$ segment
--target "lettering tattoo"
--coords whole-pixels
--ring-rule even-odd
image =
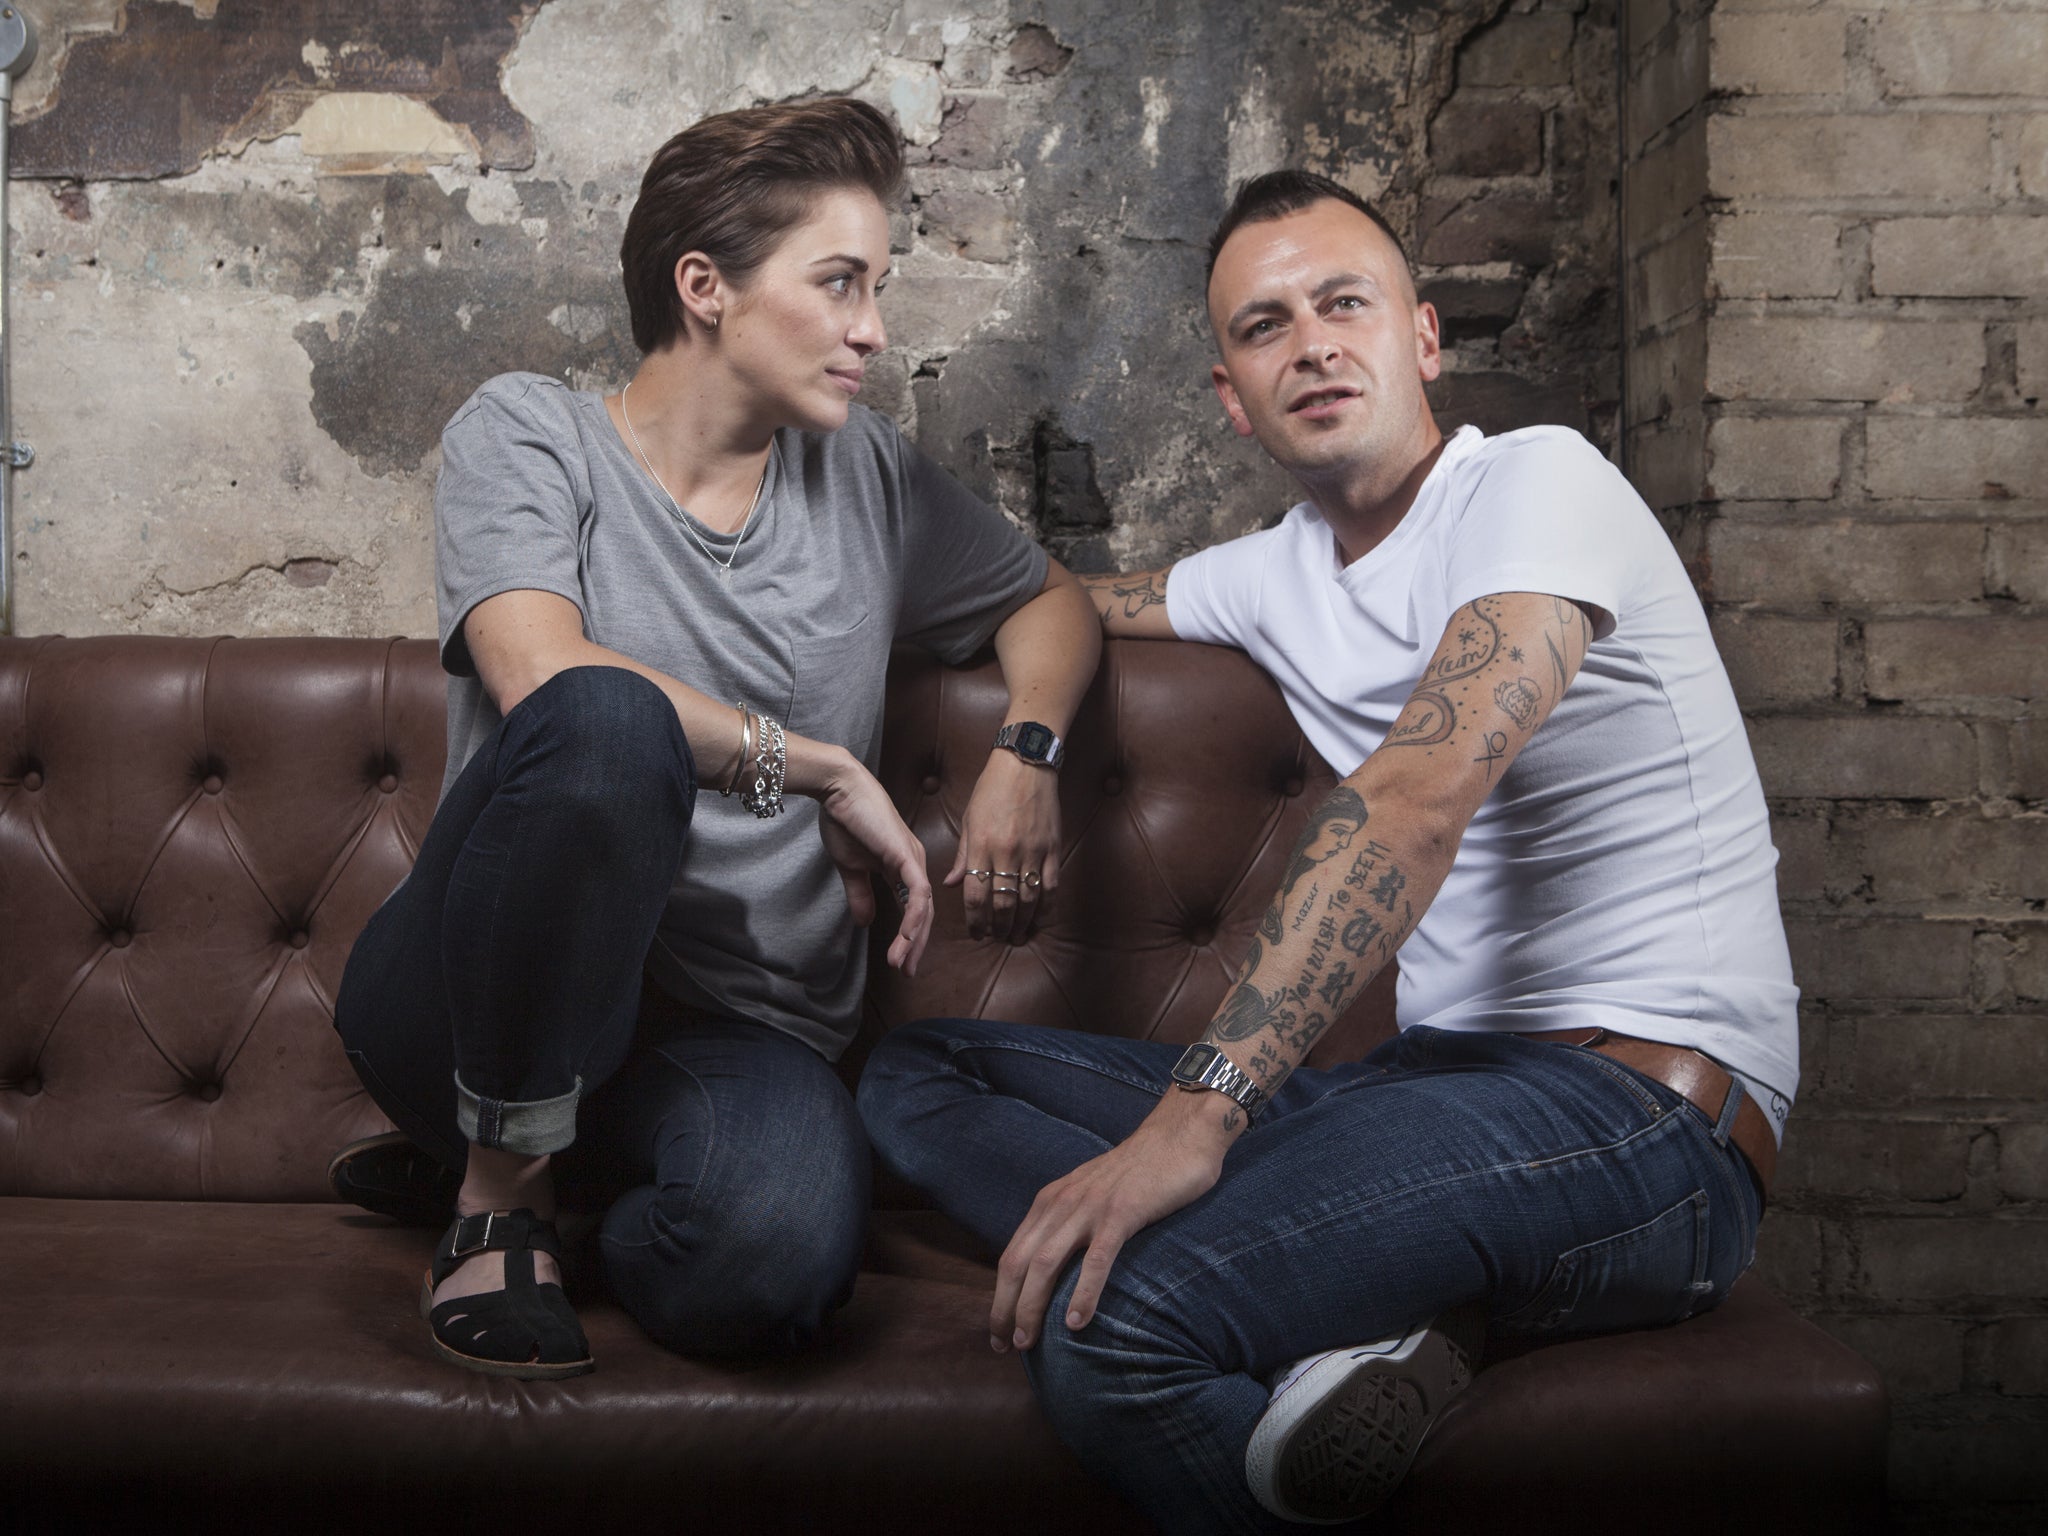
[[[1441,685],[1467,677],[1481,671],[1499,652],[1503,643],[1500,628],[1479,600],[1460,610],[1469,616],[1469,622],[1457,631],[1457,645],[1442,650],[1424,677]]]
[[[1289,925],[1291,931],[1300,932],[1308,919],[1320,893],[1320,883],[1311,886],[1309,891],[1298,906],[1295,914]]]
[[[1340,1007],[1357,975],[1347,963],[1339,961],[1328,973],[1317,993],[1320,1000],[1328,1007],[1334,1010]]]
[[[1440,691],[1418,688],[1411,696],[1407,706],[1381,745],[1389,747],[1429,747],[1449,740],[1457,728],[1457,711],[1448,696]]]
[[[1390,868],[1382,876],[1373,889],[1372,895],[1386,911],[1391,911],[1396,897],[1406,886],[1406,875],[1398,868]]]

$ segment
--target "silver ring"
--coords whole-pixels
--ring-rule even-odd
[[[971,877],[987,879],[993,878],[996,872],[991,870],[977,869],[968,869],[965,873]]]
[[[1019,894],[1018,889],[1014,887],[995,886],[991,894],[997,896],[1008,894],[1007,895],[1015,896]]]
[[[1036,871],[1026,873],[1023,877],[1024,883],[1028,888],[1035,890],[1039,888],[1041,884],[1040,874]]]

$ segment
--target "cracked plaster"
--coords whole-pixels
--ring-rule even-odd
[[[193,168],[136,179],[27,175],[14,184],[17,425],[39,462],[16,479],[21,629],[422,633],[432,631],[430,501],[439,425],[481,379],[514,366],[611,387],[632,364],[615,249],[644,159],[666,135],[705,111],[826,91],[852,91],[895,112],[910,144],[909,200],[892,225],[898,274],[885,305],[892,350],[871,369],[868,403],[897,415],[935,456],[1079,567],[1157,562],[1271,521],[1287,503],[1286,482],[1225,427],[1206,380],[1212,350],[1200,304],[1204,240],[1235,179],[1279,163],[1307,163],[1383,199],[1396,224],[1422,237],[1434,184],[1420,152],[1434,108],[1454,89],[1457,45],[1504,8],[1499,0],[1244,8],[1212,0],[921,0],[848,6],[820,0],[534,0],[470,8],[504,18],[493,79],[466,53],[456,113],[444,79],[363,82],[342,57],[361,12],[345,0],[295,0],[264,14],[261,47],[289,59],[289,87],[251,117],[221,112]],[[1484,261],[1442,273],[1463,309],[1447,407],[1490,420],[1581,419],[1600,408],[1601,290],[1578,253],[1599,248],[1604,211],[1591,204],[1556,237],[1549,267]],[[20,88],[20,116],[58,112],[82,57],[104,78],[139,16],[189,51],[208,25],[254,26],[245,0],[170,15],[170,0],[59,0],[44,9],[42,62]],[[173,76],[123,88],[147,102],[189,90]],[[135,158],[118,122],[92,155]],[[1551,95],[1560,120],[1612,110]],[[498,162],[470,121],[493,125]]]

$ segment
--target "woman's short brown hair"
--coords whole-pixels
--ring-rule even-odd
[[[673,278],[676,264],[686,252],[701,251],[729,280],[742,281],[764,261],[780,237],[804,218],[814,193],[836,187],[864,187],[888,208],[899,194],[903,171],[901,140],[895,127],[874,107],[847,97],[733,110],[705,118],[669,139],[650,160],[622,241],[620,259],[635,343],[644,354],[656,351],[684,332],[683,313]]]

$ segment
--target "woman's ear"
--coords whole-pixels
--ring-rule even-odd
[[[725,282],[717,267],[700,251],[690,251],[679,257],[673,272],[673,282],[684,315],[706,331],[716,332],[722,318],[728,292]]]

